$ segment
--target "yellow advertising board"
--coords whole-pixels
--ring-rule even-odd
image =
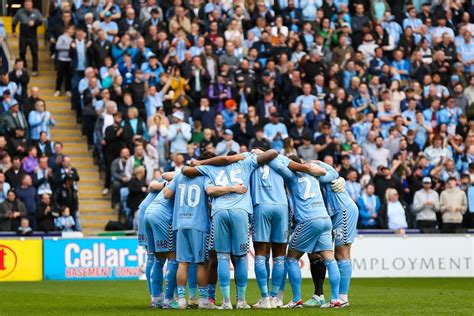
[[[0,282],[5,281],[41,281],[43,276],[43,246],[41,238],[16,238],[6,239],[0,239]]]

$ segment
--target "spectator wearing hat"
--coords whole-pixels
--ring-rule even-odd
[[[216,155],[226,155],[231,151],[235,152],[239,152],[240,150],[240,145],[232,139],[234,135],[231,129],[226,129],[224,132],[223,140],[218,143],[215,151]]]
[[[422,181],[423,188],[416,192],[414,196],[414,199],[412,208],[416,215],[417,226],[422,233],[431,233],[436,232],[437,222],[437,217],[436,213],[439,212],[440,204],[439,197],[438,193],[431,188],[432,181],[430,177],[424,177]]]
[[[11,105],[18,102],[15,98],[11,96],[11,94],[10,90],[6,89],[8,90],[4,90],[3,95],[3,97],[0,108],[0,114],[7,113],[9,110]]]
[[[286,126],[280,122],[280,115],[276,112],[272,112],[270,115],[270,122],[264,126],[264,132],[265,138],[272,142],[272,148],[278,151],[278,152],[282,151],[283,147],[283,140],[288,137],[288,132]]]
[[[457,181],[455,177],[450,177],[447,182],[447,188],[441,192],[440,199],[440,210],[442,214],[442,223],[443,221],[442,230],[443,233],[459,233],[463,231],[462,226],[463,216],[467,210],[467,200],[466,193],[460,189],[457,185]]]
[[[172,116],[173,120],[173,124],[170,125],[168,133],[168,139],[170,142],[170,152],[172,155],[177,153],[186,154],[187,152],[187,144],[191,139],[192,135],[191,131],[191,127],[188,123],[184,122],[184,114],[180,111],[175,111]]]
[[[28,130],[28,123],[24,115],[20,110],[18,102],[14,99],[12,99],[9,107],[9,111],[3,114],[3,126],[7,132],[14,135],[15,131],[17,128],[21,129]]]
[[[16,84],[15,82],[11,81],[10,80],[9,74],[6,72],[1,71],[0,74],[0,95],[3,96],[7,90],[8,90],[12,99],[14,98],[21,97],[21,87]]]
[[[141,8],[139,17],[142,24],[143,25],[142,32],[145,32],[149,30],[151,26],[156,27],[156,28],[160,26],[160,24],[163,20],[163,13],[160,7],[159,8],[156,4],[154,5],[150,5],[151,0],[150,2],[149,0],[147,5]]]
[[[118,35],[119,31],[119,30],[118,26],[116,22],[112,21],[112,12],[108,11],[100,14],[103,15],[104,20],[101,22],[100,27],[106,34],[107,35],[107,39],[111,42],[113,42],[114,38],[114,36]]]
[[[225,108],[221,113],[223,117],[224,121],[224,124],[225,128],[232,128],[232,127],[236,122],[238,113],[237,110],[237,104],[235,100],[231,99],[225,101]]]
[[[146,62],[141,65],[141,69],[143,73],[143,75],[149,86],[156,86],[159,82],[160,84],[160,74],[164,72],[164,69],[160,62],[158,61],[157,57],[154,53],[150,52],[148,56],[148,62]]]

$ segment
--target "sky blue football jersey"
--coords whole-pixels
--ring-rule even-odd
[[[252,173],[251,180],[251,190],[252,200],[254,207],[261,204],[288,205],[288,201],[284,184],[284,180],[282,176],[267,164],[262,166],[261,166]],[[278,155],[274,160],[280,160],[282,156]]]
[[[166,199],[164,196],[164,189],[162,189],[155,198],[150,204],[145,211],[145,214],[150,213],[161,217],[165,220],[172,221],[173,217],[173,213],[174,199]],[[174,179],[167,185],[174,185]]]
[[[324,177],[317,177],[320,181],[325,197],[328,214],[332,216],[339,213],[342,209],[346,209],[350,206],[355,206],[355,203],[350,196],[347,191],[345,191],[338,193],[334,192],[331,187],[331,182],[339,176],[336,170],[331,166],[322,162],[318,164],[325,169],[327,173]]]
[[[208,177],[187,177],[181,173],[179,173],[174,177],[175,185],[167,187],[175,192],[174,201],[173,228],[176,229],[193,229],[205,232],[209,231],[208,198],[206,191],[208,186],[212,185]]]
[[[250,190],[250,178],[253,171],[258,168],[258,165],[256,155],[247,155],[246,158],[235,163],[225,166],[211,166],[205,165],[196,167],[201,174],[209,177],[213,186],[232,186],[238,184],[242,184],[249,190],[244,194],[231,193],[218,197],[212,198],[212,215],[221,210],[239,209],[244,210],[249,213],[253,212]]]
[[[324,201],[319,184],[319,181],[314,177],[308,174],[300,172],[294,172],[289,169],[288,166],[291,160],[279,154],[280,159],[275,159],[270,162],[270,166],[282,176],[287,183],[291,196],[295,217],[298,223],[306,221],[315,218],[323,218],[328,216]]]

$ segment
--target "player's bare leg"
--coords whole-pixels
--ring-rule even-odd
[[[187,306],[186,301],[186,286],[187,282],[188,274],[189,263],[185,262],[180,262],[178,265],[177,275],[176,277],[176,281],[178,292],[178,298],[179,296],[178,305],[179,309],[186,309]]]
[[[207,262],[203,263],[197,264],[197,281],[199,289],[199,303],[198,307],[201,309],[214,309],[215,305],[209,301],[208,286],[208,270],[209,272],[208,263]]]

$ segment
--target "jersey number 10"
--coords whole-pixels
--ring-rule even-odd
[[[182,207],[184,206],[185,194],[187,194],[187,203],[189,207],[196,207],[199,203],[200,202],[201,190],[199,186],[195,184],[191,185],[186,189],[186,185],[184,184],[179,184],[178,186],[180,190],[179,204],[181,208]]]

